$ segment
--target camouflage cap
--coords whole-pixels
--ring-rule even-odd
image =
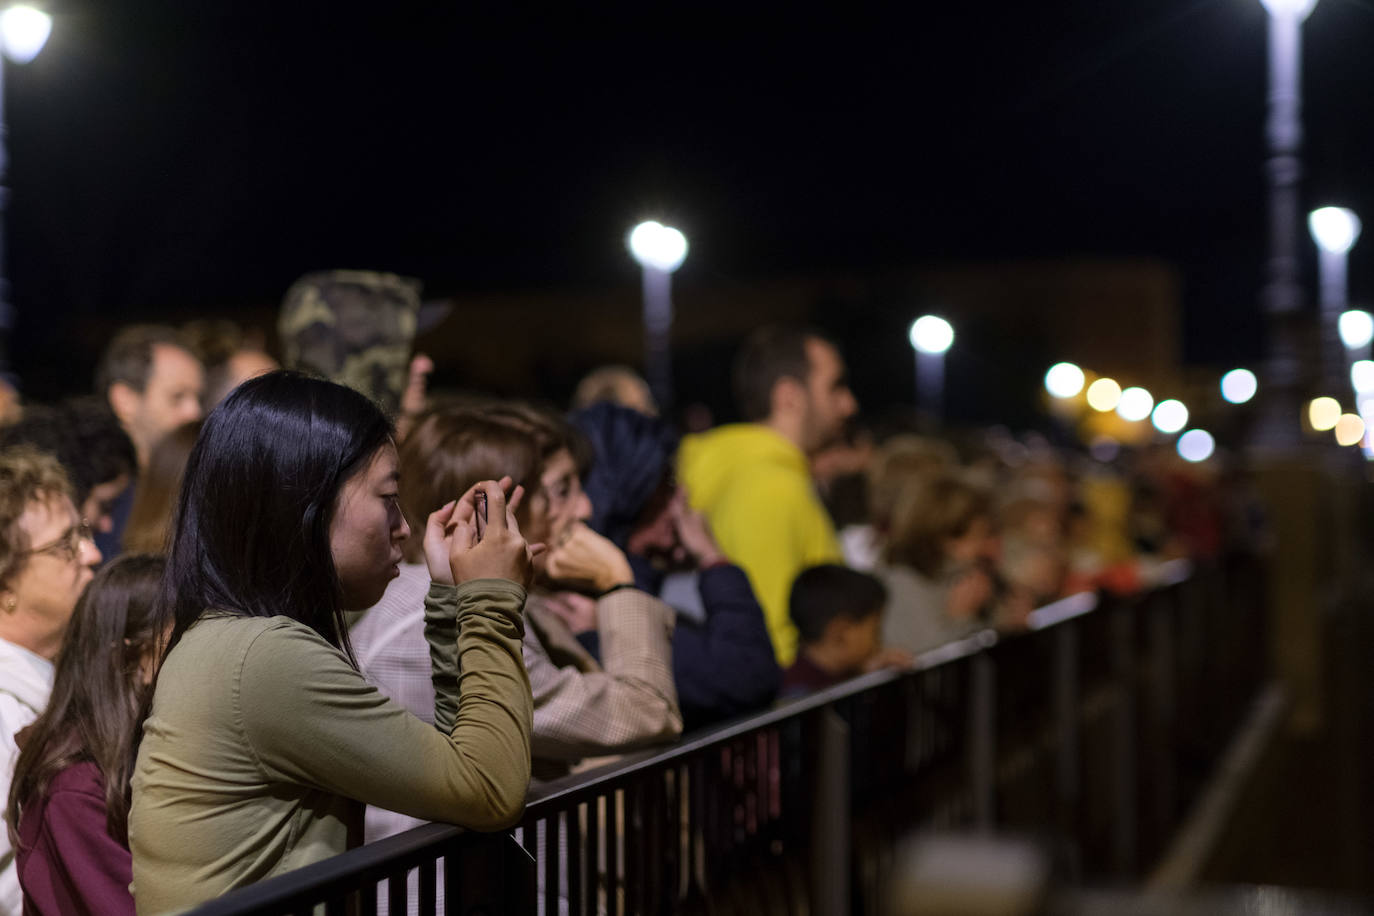
[[[417,326],[421,286],[420,281],[391,274],[366,271],[336,270],[307,274],[292,284],[283,301],[279,322],[285,367],[315,373],[365,393],[394,415],[407,380],[407,370]]]

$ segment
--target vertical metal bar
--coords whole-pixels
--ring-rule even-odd
[[[1079,632],[1077,623],[1069,621],[1054,629],[1054,697],[1056,729],[1056,786],[1061,834],[1072,839],[1069,866],[1072,880],[1081,874],[1081,851],[1078,844],[1080,820],[1079,806],[1081,745],[1080,734]]]
[[[1175,667],[1173,618],[1177,607],[1174,593],[1164,593],[1151,605],[1148,622],[1150,635],[1152,663],[1151,668],[1151,716],[1155,733],[1151,736],[1152,752],[1152,769],[1151,782],[1155,789],[1153,818],[1161,843],[1172,830],[1177,811],[1176,786],[1176,752],[1174,672]]]
[[[607,913],[620,914],[624,912],[624,889],[622,861],[622,841],[623,809],[620,803],[622,791],[615,789],[606,794],[606,821],[605,826],[606,848],[606,861]]]
[[[542,912],[547,916],[556,916],[559,912],[559,899],[561,863],[559,822],[558,813],[553,812],[540,821],[541,842],[540,846],[541,852],[538,864],[542,881]]]
[[[408,912],[409,899],[408,889],[410,869],[401,869],[391,873],[388,877],[388,914],[399,916]]]
[[[815,711],[813,718],[816,740],[813,744],[816,766],[814,777],[811,846],[812,912],[845,916],[850,910],[851,815],[850,808],[850,728],[831,706]]]
[[[995,666],[989,654],[984,650],[971,658],[971,689],[969,709],[969,761],[974,823],[980,830],[990,830],[994,824],[996,795],[995,774],[996,747]]]
[[[434,859],[427,859],[420,862],[418,879],[419,887],[419,909],[421,914],[431,914],[437,912],[436,879],[436,864]]]
[[[1137,796],[1138,784],[1136,750],[1135,676],[1133,650],[1134,605],[1125,602],[1112,606],[1110,622],[1112,646],[1113,672],[1118,699],[1114,728],[1114,810],[1112,822],[1114,867],[1120,878],[1134,875],[1136,861],[1137,831]]]
[[[583,890],[584,880],[583,871],[585,860],[583,853],[586,838],[585,823],[586,804],[576,804],[565,813],[566,821],[566,863],[568,907],[571,913],[576,914],[591,911],[583,909]]]
[[[586,845],[588,864],[588,875],[583,902],[583,912],[589,915],[606,911],[598,899],[599,889],[606,886],[605,878],[606,872],[604,852],[604,797],[598,797],[589,801],[587,805],[588,828]]]

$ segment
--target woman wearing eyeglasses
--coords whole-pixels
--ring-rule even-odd
[[[128,554],[101,568],[78,601],[58,660],[52,694],[45,712],[19,735],[20,748],[6,814],[24,896],[24,913],[35,916],[75,913],[132,914],[131,860],[127,845],[128,787],[132,744],[140,719],[142,699],[151,680],[159,641],[166,635],[166,624],[155,614],[154,603],[164,566],[162,557]]]
[[[29,447],[17,446],[0,452],[0,788],[8,798],[10,779],[18,749],[14,735],[35,720],[47,705],[54,677],[53,661],[62,645],[72,612],[101,557],[74,506],[67,477],[55,459]],[[22,900],[12,850],[4,831],[0,831],[0,912],[21,912]]]

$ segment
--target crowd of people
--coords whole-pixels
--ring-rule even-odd
[[[740,422],[682,436],[632,369],[605,366],[579,386],[570,410],[477,395],[428,393],[429,360],[412,352],[420,309],[418,284],[391,275],[344,271],[306,276],[287,293],[279,326],[282,364],[231,325],[129,326],[109,341],[90,394],[50,406],[29,405],[0,432],[0,766],[7,790],[7,842],[0,842],[0,913],[171,912],[431,819],[492,831],[517,822],[528,786],[878,668],[909,666],[924,652],[988,626],[1015,632],[1034,607],[1079,589],[1139,589],[1161,559],[1214,556],[1239,527],[1252,539],[1260,529],[1239,480],[1220,481],[1147,450],[1125,467],[999,433],[959,441],[861,430],[840,347],[813,329],[765,326],[741,342],[733,373]]]

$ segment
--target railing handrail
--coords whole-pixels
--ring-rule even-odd
[[[542,808],[559,808],[634,774],[652,770],[695,755],[705,749],[796,718],[885,685],[985,652],[1002,640],[994,630],[984,629],[918,655],[910,667],[875,671],[802,697],[780,701],[769,709],[692,732],[671,745],[653,747],[625,754],[605,765],[533,786],[528,794],[524,818],[537,817]],[[418,854],[470,832],[462,827],[432,822],[226,894],[195,909],[196,916],[229,916],[305,897],[341,881],[390,866],[412,854]],[[1097,592],[1082,592],[1032,610],[1029,629],[1043,631],[1090,614],[1104,604]],[[1185,582],[1192,574],[1188,561],[1173,561],[1156,569],[1141,597]]]

